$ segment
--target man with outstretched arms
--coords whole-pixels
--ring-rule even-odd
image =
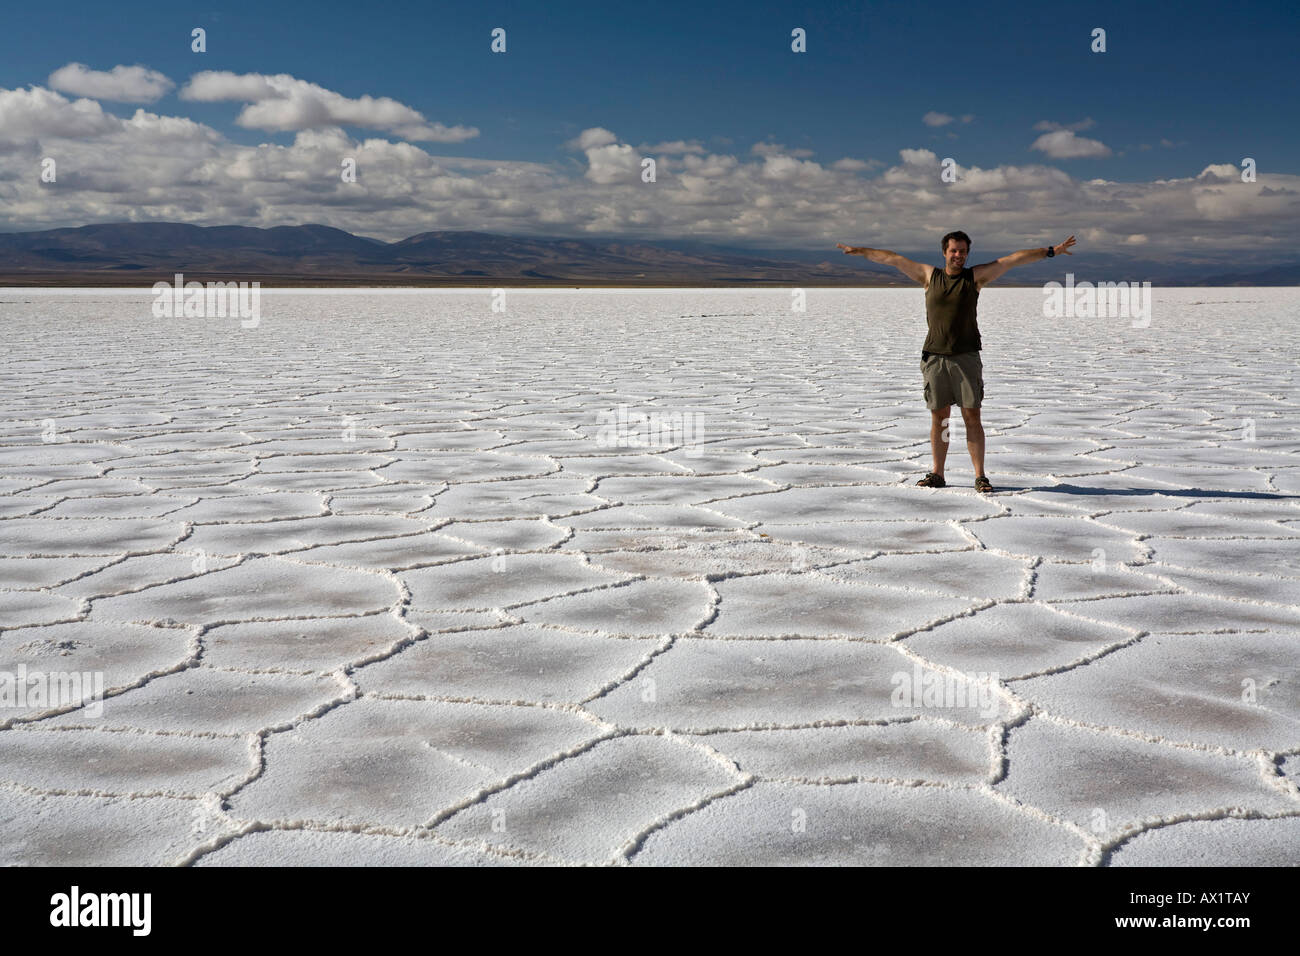
[[[985,436],[980,417],[983,394],[981,344],[976,315],[979,290],[1013,267],[1062,254],[1072,255],[1073,236],[1056,246],[1021,250],[973,268],[965,267],[972,240],[963,231],[945,234],[940,244],[945,258],[945,268],[919,263],[887,250],[837,244],[845,254],[861,256],[899,270],[925,288],[928,333],[922,348],[921,365],[926,403],[931,413],[932,470],[916,483],[925,487],[945,487],[943,474],[948,448],[946,430],[952,404],[960,406],[966,432],[967,446],[976,473],[975,488],[987,494],[994,490],[984,471]]]

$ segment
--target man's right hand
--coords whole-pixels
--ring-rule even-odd
[[[855,247],[840,243],[836,244],[844,253],[861,255],[871,261],[895,268],[922,286],[927,286],[934,267],[915,262],[895,252],[867,247]]]

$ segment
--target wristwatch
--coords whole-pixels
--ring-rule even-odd
[[[1055,251],[1053,246],[1049,245],[1047,248],[1047,252],[1046,257],[1050,258],[1055,256]]]

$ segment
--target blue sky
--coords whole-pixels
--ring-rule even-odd
[[[304,130],[334,130],[340,152],[380,137],[449,160],[485,160],[504,164],[490,177],[479,167],[417,169],[397,155],[374,152],[359,166],[367,200],[339,190],[289,197],[281,187],[295,177],[267,169],[271,184],[237,195],[205,173],[214,201],[206,211],[202,186],[174,170],[176,197],[125,196],[127,182],[88,167],[92,138],[142,174],[152,147],[127,142],[139,133],[100,126],[84,135],[57,124],[0,139],[0,230],[39,228],[135,210],[138,217],[272,224],[316,220],[391,239],[406,229],[475,227],[522,233],[669,238],[685,230],[695,238],[779,246],[818,245],[837,196],[869,197],[835,225],[910,236],[918,216],[936,222],[927,184],[943,157],[984,172],[952,206],[956,214],[992,220],[998,237],[1024,234],[1035,208],[1086,211],[1096,241],[1122,245],[1161,231],[1133,226],[1146,221],[1203,245],[1262,231],[1264,242],[1294,245],[1295,202],[1285,191],[1261,207],[1258,194],[1228,215],[1221,195],[1206,229],[1190,226],[1188,211],[1209,208],[1197,188],[1225,186],[1229,166],[1254,157],[1265,197],[1295,187],[1297,147],[1295,46],[1300,37],[1300,7],[1287,3],[998,3],[987,5],[820,3],[426,3],[67,3],[27,5],[0,36],[0,91],[49,86],[52,72],[76,62],[95,72],[136,64],[169,78],[171,89],[149,102],[96,99],[105,116],[128,120],[139,110],[202,124],[222,141],[194,161],[218,165],[259,147],[281,169],[326,169],[321,142],[299,139]],[[247,101],[185,97],[182,88],[198,72],[290,77],[346,98],[387,97],[420,114],[428,123],[475,132],[433,141],[341,121],[281,129],[236,122]],[[23,164],[60,146],[83,176],[64,175],[58,198],[47,188],[41,201],[22,192]],[[637,215],[627,209],[647,196],[642,184],[593,169],[602,162],[634,172],[630,154],[660,162],[659,195]],[[678,191],[683,158],[730,157],[703,167],[710,190]],[[440,192],[456,207],[403,205],[385,218],[383,203]],[[1097,204],[1128,203],[1112,230],[1097,215]],[[73,190],[98,183],[100,196],[123,195],[122,203],[73,197]],[[207,29],[207,53],[191,53],[188,34],[196,25]],[[491,54],[489,30],[507,29],[507,53]],[[790,30],[806,28],[808,53],[791,53]],[[1106,29],[1106,53],[1089,50],[1094,27]],[[1189,183],[1181,202],[1167,192],[1172,181]],[[522,169],[525,193],[507,195]],[[1138,203],[1122,184],[1145,191]]]

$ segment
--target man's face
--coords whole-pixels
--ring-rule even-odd
[[[946,267],[948,272],[956,272],[964,269],[969,248],[969,244],[960,240],[950,239],[945,250]]]

